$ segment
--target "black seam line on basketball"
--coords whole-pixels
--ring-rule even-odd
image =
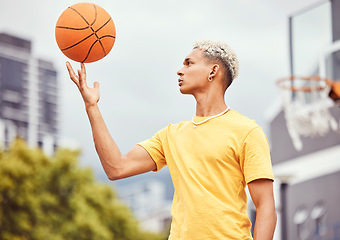
[[[105,38],[106,37],[110,37],[115,39],[117,37],[110,35],[103,35],[105,36],[101,36],[99,39]]]
[[[63,51],[67,50],[79,44],[84,41],[90,37],[94,35],[94,33],[91,33],[90,35],[78,42],[66,48],[60,50]]]
[[[91,25],[91,26],[96,22],[97,18],[97,9],[95,4],[93,4],[95,12],[95,16],[94,20]]]
[[[111,16],[101,27],[96,30],[97,33],[99,30],[100,30],[105,26],[111,21]]]
[[[111,21],[111,16],[100,28],[95,31],[94,30],[91,25],[90,29],[91,27],[91,29],[95,34],[95,35],[97,38],[101,46],[102,50],[104,54],[105,57],[107,54],[102,42],[99,40],[101,39],[97,34],[97,32],[105,26]]]
[[[68,27],[60,26],[56,26],[56,28],[64,29],[73,30],[84,30],[89,28],[89,26],[88,26],[81,28],[76,28]]]
[[[98,37],[99,43],[100,43],[105,56],[107,55],[106,51],[101,41],[100,40],[106,37],[110,37],[115,39],[115,37],[111,35],[105,35],[103,36],[99,38]]]
[[[68,8],[72,10],[75,12],[85,21],[87,25],[90,25],[87,20],[86,20],[82,14],[75,9],[71,7]]]
[[[103,46],[103,45],[99,39],[99,36],[97,35],[97,31],[94,30],[92,26],[90,26],[90,28],[93,32],[95,36],[99,42],[101,46],[105,56],[106,54],[106,52]]]
[[[97,39],[100,39],[96,32],[94,32],[95,35]]]
[[[96,40],[91,46],[90,49],[89,49],[87,54],[85,58],[82,62],[82,63],[86,61],[93,47],[96,43],[97,42],[100,40]]]
[[[101,46],[104,53],[104,56],[108,55],[106,53],[106,51],[101,41],[100,40],[99,38],[98,40]]]

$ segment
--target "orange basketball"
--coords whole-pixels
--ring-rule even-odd
[[[60,16],[56,24],[55,35],[56,41],[61,51],[69,58],[75,61],[86,63],[98,61],[107,55],[111,50],[115,42],[116,32],[114,23],[110,15],[101,7],[92,3],[78,3],[67,8]]]

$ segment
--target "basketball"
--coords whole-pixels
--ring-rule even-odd
[[[78,3],[67,8],[60,16],[56,24],[55,33],[56,42],[61,51],[69,58],[77,62],[88,63],[98,61],[107,55],[111,50],[115,42],[116,35],[116,31],[114,23],[111,17],[104,8],[92,3]]]

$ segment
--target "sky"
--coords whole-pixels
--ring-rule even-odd
[[[289,74],[288,35],[288,15],[318,0],[203,0],[184,0],[160,1],[154,0],[93,0],[92,2],[106,9],[113,19],[116,27],[116,42],[108,56],[98,62],[86,64],[88,84],[92,86],[93,81],[99,81],[101,96],[99,105],[110,132],[124,154],[137,143],[153,136],[157,131],[171,123],[175,123],[184,120],[190,120],[195,113],[195,102],[193,96],[182,96],[179,91],[176,72],[181,68],[184,58],[191,52],[194,41],[209,39],[225,42],[236,51],[240,63],[240,73],[226,93],[226,102],[231,108],[256,121],[265,131],[269,137],[267,111],[280,95],[274,81]],[[0,0],[0,31],[31,40],[33,45],[32,53],[36,57],[52,61],[57,71],[60,84],[59,94],[60,130],[61,143],[71,147],[78,147],[82,149],[81,161],[83,165],[92,167],[97,174],[103,174],[92,140],[91,131],[82,100],[77,88],[69,78],[65,66],[67,59],[58,48],[54,36],[55,25],[60,14],[68,7],[83,1],[69,0],[14,0],[8,1]],[[70,61],[74,68],[79,68],[79,63]]]

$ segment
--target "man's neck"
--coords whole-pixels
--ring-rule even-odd
[[[218,114],[226,110],[227,106],[224,99],[224,95],[220,94],[200,94],[202,95],[194,96],[196,100],[196,116],[203,117],[213,116]]]

